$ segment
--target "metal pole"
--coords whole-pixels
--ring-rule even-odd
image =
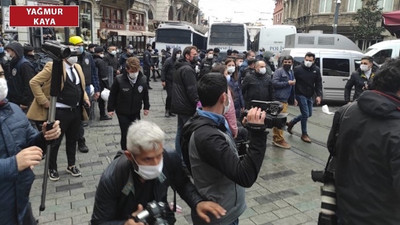
[[[337,34],[338,19],[340,6],[341,2],[341,0],[336,0],[336,6],[334,18],[333,30],[333,34]]]

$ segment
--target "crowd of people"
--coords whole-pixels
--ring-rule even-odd
[[[286,123],[288,133],[292,135],[295,124],[301,122],[301,140],[308,144],[312,142],[307,129],[307,121],[312,114],[314,104],[320,105],[322,98],[322,80],[320,70],[315,64],[315,55],[311,52],[305,54],[303,62],[295,67],[292,56],[281,56],[278,69],[274,64],[274,55],[269,52],[256,53],[252,50],[242,53],[231,49],[224,58],[218,49],[199,50],[196,46],[189,46],[183,49],[162,49],[161,54],[149,44],[142,57],[138,57],[130,44],[122,55],[117,55],[117,47],[113,45],[106,46],[90,45],[86,47],[79,36],[71,36],[68,45],[76,54],[62,59],[61,87],[55,105],[57,121],[50,130],[46,125],[50,103],[50,89],[55,62],[48,62],[42,69],[32,61],[33,47],[14,42],[8,44],[0,43],[0,124],[2,131],[0,158],[0,193],[1,201],[12,200],[15,204],[0,212],[6,220],[6,224],[35,224],[29,204],[29,190],[33,180],[32,168],[41,161],[46,140],[52,140],[48,176],[53,182],[60,179],[57,163],[58,151],[64,136],[67,159],[67,172],[74,177],[82,176],[76,161],[76,151],[88,153],[84,131],[94,106],[93,102],[98,102],[100,120],[110,120],[117,115],[121,136],[121,151],[116,152],[116,157],[103,173],[97,188],[91,224],[115,223],[126,224],[144,224],[134,217],[150,202],[154,201],[167,203],[167,191],[169,186],[180,195],[192,209],[192,220],[194,224],[239,224],[239,218],[246,208],[244,188],[252,186],[256,180],[265,156],[267,137],[265,119],[267,113],[255,105],[254,101],[276,101],[282,104],[282,113],[287,112],[288,104],[298,106],[301,114]],[[343,224],[352,224],[369,221],[369,216],[361,216],[365,208],[358,210],[354,203],[362,198],[364,204],[372,204],[367,195],[357,191],[356,187],[366,187],[383,193],[374,197],[386,208],[377,207],[368,211],[372,220],[385,215],[385,224],[393,224],[397,219],[390,216],[398,211],[397,194],[397,138],[391,134],[382,136],[375,147],[374,143],[360,144],[356,129],[367,130],[370,135],[373,127],[383,134],[388,131],[397,131],[393,124],[397,124],[400,91],[398,74],[399,60],[392,61],[376,72],[370,57],[361,59],[361,67],[352,74],[345,88],[345,101],[351,103],[350,92],[355,85],[354,105],[344,118],[336,114],[328,142],[328,148],[337,159],[338,203],[344,204],[339,216]],[[164,133],[157,124],[140,119],[150,113],[151,78],[154,86],[158,80],[167,93],[164,117],[177,119],[175,150],[164,149]],[[284,127],[273,127],[272,145],[289,150],[292,146],[284,139]],[[384,185],[376,189],[367,178],[356,178],[356,171],[368,171],[373,175],[375,165],[386,175],[372,179]],[[175,222],[173,210],[166,206],[165,220],[171,225]],[[380,158],[379,164],[360,151],[360,146]],[[244,140],[249,143],[244,152],[239,152],[237,143]],[[24,187],[24,197],[14,194]],[[349,121],[339,129],[337,125],[343,121]],[[373,151],[382,148],[385,153],[379,154]],[[353,163],[348,162],[349,157],[358,159]],[[18,134],[21,126],[26,135]],[[368,169],[362,162],[370,163]],[[344,168],[352,168],[351,174]],[[350,196],[347,190],[351,190],[354,195]]]

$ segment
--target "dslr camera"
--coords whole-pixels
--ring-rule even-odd
[[[67,58],[71,56],[77,56],[81,54],[78,50],[80,48],[77,46],[71,46],[64,45],[56,41],[47,41],[42,44],[42,50],[46,53],[54,60],[61,60]]]
[[[168,225],[168,221],[166,219],[166,211],[167,207],[166,203],[153,201],[148,203],[145,209],[137,215],[134,219],[137,222],[143,222],[144,224],[155,225]]]
[[[276,127],[280,129],[284,128],[286,124],[287,118],[288,113],[281,113],[283,106],[281,102],[277,101],[266,101],[252,100],[251,102],[251,106],[261,108],[261,110],[266,112],[267,114],[264,123],[265,124],[267,128],[271,128]],[[245,116],[247,116],[248,110],[244,110],[242,114],[242,118]]]

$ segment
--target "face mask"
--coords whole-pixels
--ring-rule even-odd
[[[212,54],[208,54],[207,58],[208,56],[208,59],[213,59],[214,55]]]
[[[230,82],[231,78],[231,75],[226,75],[227,82]]]
[[[237,65],[240,67],[242,66],[243,62],[241,62]]]
[[[128,52],[128,53],[133,54],[134,50],[133,52],[133,49],[129,49]]]
[[[114,50],[110,52],[110,54],[115,55],[118,53],[116,52],[118,51]]]
[[[369,66],[367,65],[360,65],[360,67],[361,71],[365,72],[369,70]]]
[[[0,78],[0,101],[3,101],[6,97],[8,93],[8,89],[7,82],[5,78]]]
[[[69,57],[67,60],[67,62],[71,64],[72,65],[76,63],[77,63],[78,59],[78,57],[76,56],[71,56],[73,57]]]
[[[225,115],[228,111],[230,107],[230,100],[228,96],[227,95],[228,99],[228,105],[224,105],[223,115]]]
[[[136,73],[129,73],[128,75],[130,79],[135,79],[138,75],[139,72],[134,72]]]
[[[79,51],[81,54],[85,51],[84,50],[83,46],[79,46]]]
[[[0,53],[3,53],[4,51],[4,47],[0,47]]]
[[[235,72],[235,67],[233,66],[229,66],[227,67],[227,71],[229,74],[233,74],[231,73]]]
[[[313,62],[309,61],[304,61],[304,65],[309,68],[313,65]]]
[[[162,171],[163,167],[163,159],[161,159],[160,163],[157,165],[156,166],[140,165],[135,161],[138,166],[138,170],[136,171],[135,169],[135,172],[145,180],[151,180],[156,178],[159,177]]]
[[[12,59],[11,54],[10,56],[9,52],[6,51],[5,56],[4,57],[6,61],[7,59],[7,61]]]
[[[266,72],[266,68],[260,68],[259,71],[260,74],[265,74]]]
[[[102,54],[99,54],[99,55],[102,59],[104,56],[103,52]]]
[[[176,58],[179,59],[181,55],[182,54],[176,54]]]
[[[195,70],[196,73],[199,73],[200,71],[199,67],[200,66],[196,65]]]
[[[291,65],[285,64],[284,66],[283,64],[283,68],[285,71],[289,71],[291,69]]]

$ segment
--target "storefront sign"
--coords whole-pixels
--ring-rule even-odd
[[[15,27],[21,26],[26,27],[79,27],[79,6],[10,6],[10,26]]]

